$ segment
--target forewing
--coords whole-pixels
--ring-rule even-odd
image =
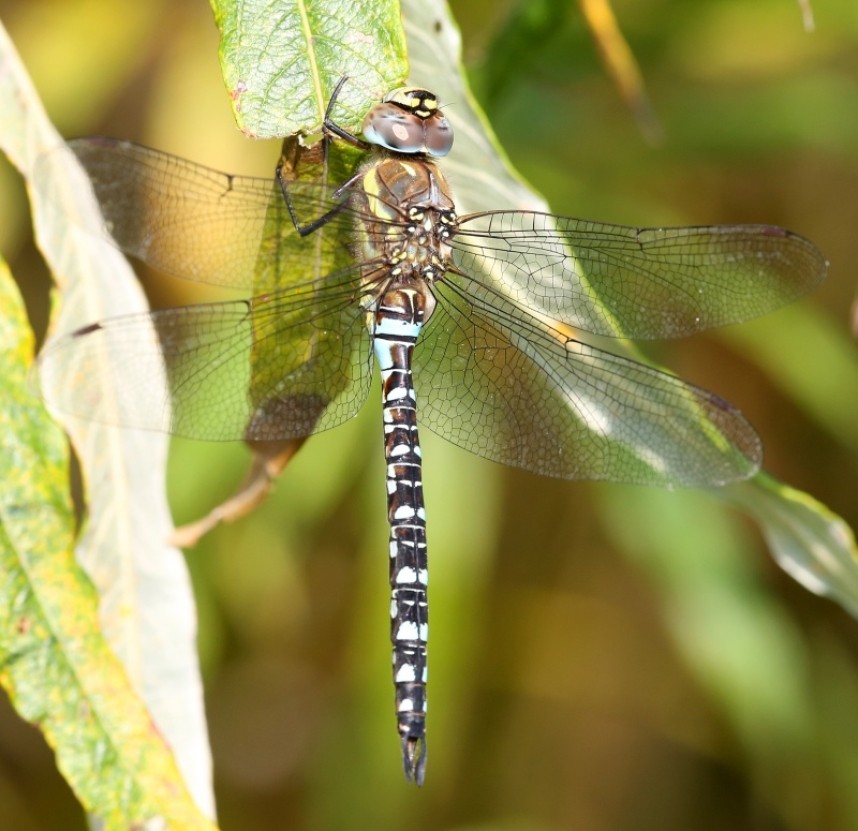
[[[474,214],[461,219],[461,229],[453,241],[453,259],[460,270],[496,289],[519,306],[531,308],[565,324],[598,335],[646,339],[682,337],[715,326],[746,320],[763,315],[805,294],[824,279],[828,263],[813,243],[787,230],[768,225],[744,225],[673,228],[634,228],[524,211],[503,211]]]
[[[366,397],[372,366],[362,309],[355,300],[358,272],[353,270],[283,293],[263,295],[250,300],[172,308],[145,314],[119,317],[88,326],[51,343],[40,356],[40,371],[62,381],[51,403],[60,410],[79,417],[117,425],[163,431],[192,438],[212,440],[277,440],[303,436],[336,426],[356,414]]]
[[[124,141],[105,138],[84,138],[70,141],[67,146],[86,170],[104,219],[103,235],[121,250],[167,274],[204,283],[259,291],[287,287],[333,270],[330,263],[345,254],[342,238],[354,235],[356,220],[347,203],[347,194],[334,195],[335,185],[314,178],[288,183],[294,210],[307,221],[314,220],[339,205],[342,209],[312,240],[299,238],[275,176],[259,178],[228,175],[168,154]],[[333,175],[339,185],[353,157],[338,156]],[[325,269],[313,269],[312,257]]]
[[[439,303],[414,351],[415,379],[421,423],[459,446],[485,458],[540,474],[569,479],[594,479],[663,486],[715,486],[750,476],[760,467],[761,449],[757,434],[739,412],[720,397],[653,368],[607,352],[550,328],[504,297],[458,275],[449,274],[433,288]]]

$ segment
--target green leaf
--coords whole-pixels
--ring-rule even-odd
[[[91,519],[74,555],[97,587],[98,608],[91,587],[71,560],[72,519],[62,524],[50,512],[67,503],[39,497],[45,485],[27,502],[14,490],[14,478],[4,477],[5,544],[19,574],[2,586],[24,632],[38,613],[40,630],[49,633],[41,652],[30,644],[9,644],[9,656],[19,656],[7,664],[7,682],[25,717],[38,719],[56,750],[61,767],[87,809],[121,827],[118,811],[135,820],[156,815],[188,818],[187,828],[209,826],[190,799],[165,742],[166,737],[198,804],[208,815],[214,812],[210,781],[210,764],[195,647],[195,618],[189,582],[181,553],[164,545],[171,526],[164,495],[163,469],[168,439],[78,423],[69,426],[85,478]],[[53,328],[68,331],[104,316],[145,307],[131,269],[119,254],[80,229],[99,222],[87,180],[61,151],[62,141],[46,117],[37,96],[4,31],[0,27],[0,145],[28,182],[36,233],[42,251],[63,291],[63,303]],[[42,411],[26,411],[9,424],[20,438],[4,459],[14,463],[13,475],[37,478],[50,472],[46,460],[24,454],[41,452],[37,439],[63,442]],[[12,298],[0,306],[13,324],[8,343],[19,343],[20,307]],[[1,377],[20,381],[29,358],[21,351],[18,368],[8,367]],[[68,472],[52,470],[53,486],[67,489]],[[112,656],[120,656],[134,690]],[[45,671],[55,667],[57,673],[45,684]],[[76,383],[75,379],[59,378],[47,383]],[[35,557],[37,543],[50,554]],[[14,396],[2,413],[13,413]]]
[[[277,413],[280,407],[303,408],[308,423],[326,429],[325,418],[337,409],[325,409],[351,382],[353,375],[359,376],[366,359],[360,353],[366,342],[362,324],[355,327],[355,308],[348,305],[332,315],[321,326],[317,308],[309,307],[291,317],[289,326],[284,326],[280,316],[260,315],[253,329],[253,343],[248,382],[255,412]],[[253,294],[258,296],[274,290],[287,290],[306,281],[318,280],[354,265],[350,249],[352,228],[337,222],[330,222],[317,229],[309,241],[296,233],[279,184],[272,182],[272,193],[255,268]],[[305,149],[296,136],[284,140],[280,177],[294,197],[306,182],[327,185],[330,192],[349,179],[360,160],[360,154],[352,147],[331,146],[326,156],[322,152],[323,144]],[[316,221],[318,215],[297,218],[302,223]],[[324,386],[327,398],[320,398],[319,389]],[[274,390],[283,390],[273,398]]]
[[[0,680],[21,716],[39,726],[56,753],[58,766],[87,810],[109,828],[123,829],[167,818],[184,829],[211,828],[185,790],[172,755],[102,633],[96,591],[73,557],[74,517],[67,491],[68,459],[65,439],[26,384],[33,346],[21,299],[4,263],[0,262],[0,307],[5,311],[0,331],[0,479],[4,483],[0,499]]]
[[[222,71],[237,122],[246,135],[259,138],[280,137],[297,133],[307,134],[319,129],[334,86],[344,76],[350,77],[338,100],[339,122],[348,130],[357,130],[367,110],[386,92],[402,83],[408,69],[398,1],[392,0],[371,0],[367,2],[288,0],[211,0],[215,19],[221,34],[220,55]]]
[[[472,93],[463,69],[461,36],[445,5],[405,0],[403,9],[410,67],[409,84],[429,88],[438,95],[443,104],[452,104],[445,112],[454,129],[455,141],[452,152],[443,161],[443,169],[451,183],[459,214],[512,207],[523,210],[548,211],[548,205],[515,171],[500,145],[485,114],[480,108]]]
[[[760,525],[773,556],[780,566],[803,586],[814,593],[832,598],[854,616],[858,618],[858,550],[853,532],[843,520],[811,496],[780,482],[762,471],[752,481],[723,488],[719,495],[747,511]]]
[[[446,112],[456,134],[454,149],[444,163],[460,212],[511,208],[548,211],[548,206],[524,183],[503,154],[483,112],[479,108],[461,71],[461,40],[455,24],[434,5],[407,0],[403,4],[412,73],[409,81],[430,87],[445,100],[457,103]],[[852,533],[842,520],[808,495],[781,484],[764,473],[748,481],[712,492],[746,510],[761,526],[777,563],[809,590],[831,597],[858,616],[858,553]],[[784,360],[784,368],[797,366],[797,361]],[[631,357],[641,358],[635,350],[626,350]],[[816,375],[805,373],[807,384]],[[618,341],[613,347],[622,350],[623,344]],[[731,338],[742,328],[733,327]]]

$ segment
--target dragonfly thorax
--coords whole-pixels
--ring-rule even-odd
[[[431,281],[442,277],[450,260],[450,242],[457,230],[457,217],[447,181],[434,164],[426,160],[388,157],[371,161],[364,171],[360,187],[355,194],[361,218],[364,261],[373,263],[374,278],[380,266],[385,275],[405,283],[423,280]]]

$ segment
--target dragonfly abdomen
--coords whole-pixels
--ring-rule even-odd
[[[387,478],[388,517],[390,526],[391,639],[393,644],[393,668],[398,729],[401,739],[406,777],[420,784],[423,779],[426,753],[425,734],[428,621],[428,571],[425,512],[422,483],[422,459],[417,426],[416,398],[412,378],[412,353],[421,328],[434,306],[434,299],[423,284],[390,287],[381,297],[374,316],[373,344],[382,379],[383,413]]]

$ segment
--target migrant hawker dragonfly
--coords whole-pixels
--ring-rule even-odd
[[[333,96],[325,121],[326,142],[347,142],[366,151],[361,165],[338,187],[279,174],[276,180],[230,176],[127,142],[95,138],[72,141],[70,147],[88,174],[113,241],[122,250],[177,277],[257,291],[251,299],[175,308],[93,323],[56,341],[42,354],[42,370],[78,379],[55,406],[74,415],[201,439],[282,441],[333,428],[356,414],[366,398],[375,363],[381,374],[390,538],[391,627],[397,719],[407,778],[422,784],[426,757],[427,543],[417,422],[478,456],[547,476],[670,486],[716,486],[752,476],[762,460],[759,438],[741,413],[719,396],[604,348],[606,338],[674,338],[764,314],[804,294],[824,278],[826,261],[812,243],[791,232],[765,224],[674,228],[632,228],[520,210],[504,210],[457,216],[453,193],[436,160],[451,150],[453,133],[433,94],[420,88],[395,89],[368,113],[359,139],[332,121]],[[112,383],[111,412],[100,411],[98,388]],[[168,393],[151,380],[166,371]],[[344,264],[342,234],[351,240]]]

